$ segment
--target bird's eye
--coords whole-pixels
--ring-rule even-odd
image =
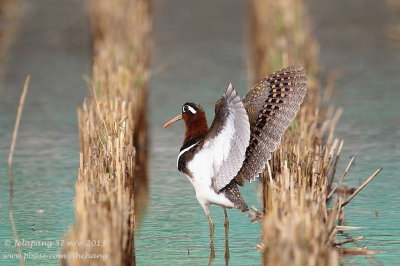
[[[185,113],[189,112],[194,115],[195,114],[198,112],[191,106],[189,105],[184,105],[182,108],[182,113]]]

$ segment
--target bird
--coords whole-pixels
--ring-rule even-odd
[[[264,169],[266,164],[271,157],[271,153],[275,151],[284,133],[298,112],[306,94],[308,86],[308,81],[303,65],[297,65],[284,68],[269,75],[252,87],[242,100],[230,82],[227,86],[224,93],[215,105],[215,116],[209,128],[205,113],[201,105],[193,102],[187,102],[182,106],[181,113],[164,124],[164,128],[182,119],[185,125],[184,141],[177,158],[177,167],[179,172],[186,176],[195,189],[196,197],[208,218],[210,230],[210,242],[213,242],[214,234],[214,223],[211,216],[210,209],[211,204],[220,205],[224,211],[225,240],[228,238],[229,223],[227,209],[235,208],[247,213],[249,209],[240,192],[239,186],[243,186],[246,182],[254,181]]]

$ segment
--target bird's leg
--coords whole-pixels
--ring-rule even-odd
[[[201,204],[201,207],[202,205],[204,211],[208,218],[210,230],[210,262],[211,264],[215,257],[214,242],[214,223],[211,216],[209,206],[209,204]]]
[[[224,222],[225,232],[225,241],[228,241],[229,237],[229,221],[226,208],[222,208],[224,209],[224,214],[225,218]]]
[[[209,224],[210,228],[210,256],[209,265],[211,265],[215,257],[214,240],[214,223],[211,217],[210,212],[208,208],[205,209],[205,210],[208,217]]]
[[[213,243],[214,239],[214,228],[215,226],[210,214],[209,210],[207,213],[210,229],[210,243]]]
[[[227,209],[226,208],[222,208],[224,209],[224,214],[225,218],[224,222],[225,232],[225,265],[228,265],[229,263],[230,254],[229,249],[229,221],[227,213]]]

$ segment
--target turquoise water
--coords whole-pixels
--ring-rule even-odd
[[[51,256],[59,250],[56,240],[61,238],[74,221],[73,201],[79,146],[75,107],[79,106],[87,92],[81,75],[89,73],[88,33],[81,1],[36,0],[34,4],[26,4],[20,33],[9,53],[4,84],[0,90],[0,254],[16,254],[15,248],[6,245],[13,237],[9,220],[9,187],[6,163],[11,135],[21,88],[26,74],[31,74],[32,78],[15,153],[13,212],[20,240],[51,242],[51,247],[24,247],[22,251]],[[138,265],[207,265],[210,256],[207,218],[195,198],[192,185],[176,171],[176,157],[182,142],[183,124],[177,123],[167,129],[161,129],[164,123],[179,112],[182,104],[189,100],[202,104],[207,113],[210,123],[213,117],[214,103],[220,97],[227,82],[231,81],[240,94],[244,95],[247,89],[247,6],[242,0],[199,1],[169,0],[155,2],[155,35],[150,96],[151,144],[151,184],[150,205],[136,238],[136,252]],[[394,14],[379,1],[369,0],[344,1],[312,0],[310,5],[315,34],[321,44],[321,59],[325,72],[339,68],[343,73],[333,97],[334,105],[345,107],[345,112],[337,128],[337,136],[344,139],[345,143],[339,174],[346,165],[349,156],[356,155],[356,163],[344,182],[348,186],[357,186],[380,166],[384,166],[383,172],[346,207],[346,221],[348,225],[365,227],[365,229],[350,232],[352,237],[366,236],[359,244],[381,252],[377,255],[347,258],[342,261],[347,265],[397,265],[400,261],[400,187],[398,170],[400,154],[398,141],[400,136],[400,80],[399,76],[400,48],[385,36],[386,27],[394,22]],[[254,248],[260,241],[259,224],[251,224],[246,216],[237,210],[229,210],[230,220],[230,265],[261,265],[261,256]],[[216,251],[215,265],[225,265],[223,213],[221,208],[214,206],[211,211],[216,225],[215,247]],[[248,204],[259,207],[256,184],[249,184],[242,191]],[[58,259],[39,260],[32,258],[27,261],[27,265],[58,265]],[[0,256],[0,265],[18,265],[18,259],[3,260]]]
[[[345,111],[337,127],[337,137],[344,139],[344,146],[341,169],[345,167],[351,155],[356,155],[356,162],[345,181],[346,186],[357,186],[377,169],[382,166],[383,170],[345,209],[347,225],[366,227],[362,230],[350,231],[351,237],[366,236],[358,243],[361,247],[365,246],[378,251],[378,255],[347,258],[344,261],[346,265],[358,264],[367,265],[400,265],[400,184],[399,180],[400,152],[399,142],[400,138],[400,46],[388,38],[386,34],[388,27],[399,21],[399,17],[394,17],[394,12],[381,1],[367,0],[345,1],[311,1],[311,12],[315,29],[315,34],[321,45],[321,60],[325,73],[338,68],[343,74],[337,83],[333,98],[335,106],[343,106]]]
[[[150,206],[135,244],[138,265],[207,265],[210,253],[209,244],[209,230],[207,218],[195,197],[194,190],[187,178],[179,174],[176,168],[176,158],[182,143],[183,133],[183,123],[177,123],[163,130],[162,125],[180,112],[183,103],[190,100],[200,103],[206,109],[209,125],[212,121],[215,101],[221,97],[226,85],[230,80],[243,96],[247,89],[246,48],[246,7],[242,1],[162,1],[156,6],[155,21],[155,54],[153,60],[154,75],[151,82],[150,99],[151,128],[152,132],[151,177],[152,175]],[[229,210],[230,224],[230,265],[261,265],[261,254],[255,250],[255,245],[260,242],[260,224],[251,224],[246,215],[237,210]],[[221,207],[213,206],[211,212],[216,225],[215,234],[216,257],[213,265],[224,265],[225,242],[224,240],[223,211]],[[249,205],[260,206],[256,199],[256,184],[248,184],[244,190],[244,196]],[[187,10],[197,10],[191,13]]]
[[[89,41],[82,2],[72,1],[37,0],[33,2],[25,1],[20,31],[7,55],[7,67],[3,84],[0,89],[0,240],[0,265],[19,265],[18,259],[4,259],[4,256],[15,256],[14,240],[8,215],[9,203],[9,186],[7,170],[7,157],[19,99],[26,74],[31,74],[31,85],[27,96],[14,158],[14,196],[12,208],[19,238],[26,245],[22,249],[27,258],[26,265],[58,265],[59,260],[55,258],[39,259],[35,256],[52,256],[58,253],[57,240],[61,239],[70,225],[74,223],[74,211],[73,206],[74,188],[79,160],[79,143],[76,116],[76,108],[82,101],[88,91],[81,75],[89,73]],[[40,246],[32,241],[39,241],[47,246]]]

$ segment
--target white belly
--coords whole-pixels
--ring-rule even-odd
[[[199,151],[187,165],[187,167],[192,175],[187,177],[192,184],[195,189],[196,193],[196,198],[203,208],[203,209],[209,205],[214,204],[229,208],[233,208],[234,206],[232,202],[227,199],[223,193],[217,194],[212,187],[212,177],[215,176],[215,170],[220,168],[214,164],[212,149],[203,149]]]

